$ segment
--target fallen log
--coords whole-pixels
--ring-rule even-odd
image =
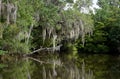
[[[28,56],[36,53],[36,52],[45,51],[54,51],[52,52],[56,51],[60,51],[60,47],[63,45],[59,45],[59,46],[47,48],[46,46],[46,48],[42,48],[35,50],[30,53],[24,55],[24,56]]]

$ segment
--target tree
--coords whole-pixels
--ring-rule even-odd
[[[0,15],[2,16],[0,19],[1,19],[0,24],[1,25],[0,30],[0,35],[1,39],[0,40],[1,50],[6,51],[7,51],[10,53],[19,53],[24,52],[22,53],[27,53],[32,49],[36,49],[41,47],[39,46],[47,47],[51,47],[51,46],[55,47],[57,44],[61,44],[61,41],[65,39],[70,42],[72,42],[68,40],[74,40],[74,41],[80,37],[82,38],[83,43],[84,45],[84,38],[85,34],[93,32],[92,31],[93,27],[91,17],[90,18],[89,16],[89,20],[85,19],[90,15],[83,13],[78,9],[77,10],[77,6],[82,7],[88,7],[91,5],[87,4],[87,0],[84,2],[83,0],[79,0],[83,3],[85,3],[85,4],[81,6],[76,3],[73,2],[73,0],[64,0],[66,1],[58,0],[38,0],[34,1],[24,0],[4,0],[0,1],[0,4],[2,4],[1,9],[1,13]],[[71,4],[71,8],[72,7],[70,10],[70,6],[66,11],[64,8],[67,4]],[[73,6],[76,5],[76,7]]]
[[[94,22],[91,19],[90,15],[85,14],[80,12],[76,7],[70,8],[69,8],[66,10],[64,10],[65,5],[63,5],[67,3],[71,4],[75,4],[74,3],[65,1],[59,1],[61,2],[57,1],[59,2],[55,1],[60,4],[58,5],[57,5],[52,2],[48,4],[47,2],[45,3],[44,4],[43,8],[41,9],[40,16],[38,16],[42,19],[39,20],[38,26],[33,29],[34,33],[33,31],[33,41],[34,45],[38,48],[40,47],[40,45],[45,47],[47,46],[49,46],[47,47],[52,46],[53,42],[52,44],[53,39],[57,36],[56,40],[55,41],[56,45],[61,43],[62,40],[66,40],[70,42],[72,42],[69,40],[75,40],[79,38],[81,35],[82,39],[82,40],[84,44],[84,38],[85,34],[93,32],[92,31],[93,27],[92,23]],[[62,9],[60,8],[61,6],[62,8]],[[88,18],[89,16],[89,20]]]
[[[120,45],[119,47],[120,43],[119,45],[120,41],[119,43],[120,39],[119,34],[120,28],[119,30],[120,24],[119,26],[120,18],[119,20],[120,13],[119,15],[120,10],[119,5],[119,0],[111,1],[113,0],[99,0],[98,3],[98,5],[102,8],[97,10],[96,9],[96,13],[97,14],[93,15],[94,23],[94,28],[95,26],[93,33],[93,35],[91,37],[87,36],[86,39],[86,43],[84,47],[83,48],[79,42],[78,45],[79,47],[80,45],[80,48],[78,47],[80,50],[81,51],[87,52],[102,53],[108,53],[108,52],[113,54],[115,51],[116,53],[120,51],[119,50]]]
[[[120,28],[119,22],[120,24],[120,18],[119,20],[120,13],[119,15],[120,9],[119,4],[120,6],[120,1],[118,0],[113,0],[115,1],[109,0],[104,1],[100,0],[102,1],[99,0],[99,6],[103,9],[101,11],[105,12],[104,13],[104,15],[102,15],[100,21],[101,21],[104,22],[105,26],[105,31],[108,32],[108,37],[106,38],[110,41],[107,42],[108,47],[110,47],[110,51],[114,52],[118,52],[119,50],[118,51],[119,45],[118,46],[120,39],[118,32],[119,30],[120,32],[119,26]],[[102,21],[102,17],[104,20]]]

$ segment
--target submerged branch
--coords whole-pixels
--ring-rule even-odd
[[[37,59],[32,57],[28,57],[28,58],[38,62],[42,64],[44,63],[51,64],[48,62],[41,61]]]
[[[62,67],[62,62],[59,60],[46,61],[42,61],[36,58],[32,57],[26,57],[28,58],[35,61],[40,63],[43,64],[52,64],[60,66],[61,65]]]

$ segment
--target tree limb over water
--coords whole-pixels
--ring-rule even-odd
[[[60,47],[62,46],[62,44],[55,47],[53,47],[47,48],[48,47],[38,49],[31,52],[31,53],[23,55],[26,56],[31,55],[37,53],[35,52],[46,51],[54,51],[52,52],[56,51],[60,51]]]

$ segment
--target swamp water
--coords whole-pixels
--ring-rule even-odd
[[[73,57],[70,55],[61,55],[46,54],[42,55],[29,57],[19,57],[21,58],[15,57],[8,57],[6,58],[8,59],[4,60],[5,57],[0,59],[0,79],[120,79],[120,56],[114,56],[106,55],[94,54],[90,55],[84,54],[77,55]]]

